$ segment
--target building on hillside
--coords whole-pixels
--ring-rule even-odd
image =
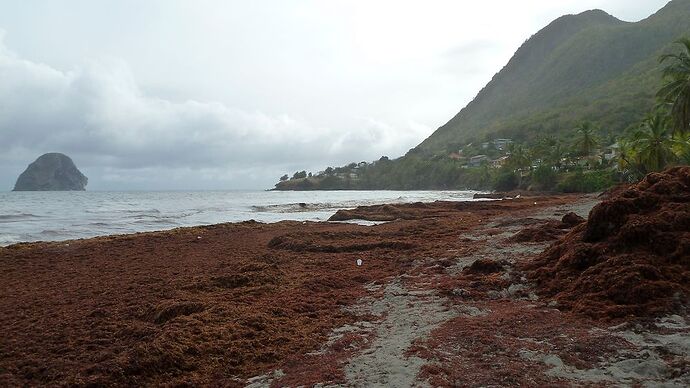
[[[508,145],[512,143],[512,139],[502,138],[501,139],[497,139],[491,140],[487,142],[482,143],[481,146],[482,149],[488,149],[492,147],[498,150],[503,151],[507,149]]]
[[[335,176],[341,179],[346,179],[355,180],[359,179],[359,174],[355,172],[342,172],[340,173],[336,173]]]
[[[618,143],[616,142],[605,149],[604,155],[604,159],[606,160],[610,160],[614,159],[619,155],[620,151],[620,147]]]
[[[508,147],[508,145],[512,143],[512,139],[509,139],[506,138],[502,139],[495,139],[493,142],[494,146],[499,150],[503,151],[504,150]]]
[[[509,156],[503,156],[499,158],[494,160],[491,160],[490,163],[493,168],[499,168],[504,166],[507,162],[509,158]]]
[[[453,160],[460,160],[465,159],[460,153],[456,152],[453,152],[449,154],[448,157]]]
[[[488,156],[484,155],[478,155],[470,158],[469,163],[469,167],[478,167],[483,163],[488,161],[489,160]]]

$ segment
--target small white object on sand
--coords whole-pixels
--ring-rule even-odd
[[[357,259],[356,262],[357,266],[362,266],[363,262],[363,260],[361,259]]]

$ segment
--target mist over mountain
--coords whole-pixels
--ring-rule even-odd
[[[498,187],[549,188],[559,187],[563,190],[598,190],[621,178],[621,171],[613,169],[614,150],[605,157],[603,150],[629,133],[626,129],[639,126],[641,121],[657,103],[656,94],[662,84],[661,55],[679,50],[675,43],[682,37],[690,36],[690,0],[673,0],[651,16],[637,22],[625,22],[599,9],[559,17],[525,41],[508,62],[467,106],[420,144],[398,159],[383,158],[370,164],[357,163],[325,170],[310,178],[305,170],[289,179],[285,175],[275,187],[280,190],[333,189],[494,189]],[[514,172],[523,166],[527,169],[544,164],[543,171],[560,170],[565,161],[568,166],[561,175],[533,185]],[[587,189],[567,183],[584,181],[574,175],[578,169],[591,169],[594,163],[582,159],[589,156],[598,157],[599,172]],[[575,128],[585,122],[591,127],[590,142],[597,145],[584,151],[575,146],[580,143]],[[513,152],[506,147],[513,142],[524,152]],[[499,184],[504,175],[506,184]]]
[[[435,153],[455,149],[460,144],[492,138],[508,137],[520,140],[531,140],[538,134],[546,133],[559,135],[572,129],[581,119],[597,122],[607,134],[618,133],[641,118],[654,105],[654,95],[661,81],[657,57],[671,47],[673,41],[685,35],[690,35],[690,0],[673,0],[652,16],[635,23],[623,22],[601,10],[593,10],[579,14],[560,17],[527,40],[503,69],[483,88],[472,102],[420,144],[418,148]]]

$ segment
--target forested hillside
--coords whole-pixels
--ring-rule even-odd
[[[527,40],[508,63],[465,108],[418,146],[396,160],[385,157],[371,163],[360,162],[315,173],[297,172],[290,180],[286,174],[275,187],[280,190],[376,189],[523,189],[573,191],[598,191],[622,181],[633,181],[652,171],[658,171],[670,165],[690,163],[690,131],[687,119],[690,115],[690,73],[690,39],[690,21],[690,0],[674,0],[649,18],[635,23],[623,22],[599,9],[559,18]]]
[[[635,23],[623,22],[599,10],[560,17],[526,41],[509,62],[476,97],[472,102],[419,146],[422,150],[436,152],[457,149],[459,145],[470,142],[506,137],[526,142],[543,133],[559,136],[575,127],[580,120],[596,121],[605,133],[617,134],[633,123],[638,122],[654,104],[654,95],[660,81],[658,57],[672,47],[672,42],[685,35],[690,35],[690,0],[674,0],[649,18]]]

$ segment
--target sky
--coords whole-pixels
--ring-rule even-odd
[[[464,107],[508,60],[525,40],[559,16],[600,8],[626,22],[644,19],[665,5],[668,0],[487,0],[481,1],[327,0],[302,1],[284,0],[66,0],[62,1],[0,0],[0,191],[11,190],[18,175],[43,152],[62,152],[70,156],[89,180],[88,190],[239,190],[271,188],[281,175],[301,170],[316,171],[357,161],[374,161],[382,156],[399,157],[422,141]]]

